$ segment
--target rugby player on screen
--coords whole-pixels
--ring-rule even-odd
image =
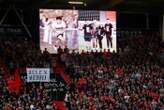
[[[65,46],[66,45],[65,40],[65,36],[66,24],[62,19],[62,17],[56,17],[56,19],[53,23],[52,25],[54,32],[54,36],[58,39],[57,43],[58,42]]]
[[[51,44],[52,42],[51,41],[50,28],[51,23],[49,19],[45,17],[42,17],[41,21],[40,19],[40,28],[43,29],[44,34],[43,35],[43,42]]]

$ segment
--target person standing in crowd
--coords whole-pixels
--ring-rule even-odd
[[[93,26],[88,22],[90,21],[86,21],[86,23],[83,27],[84,31],[84,39],[86,43],[86,47],[88,51],[89,50],[91,49],[91,41],[93,33]]]
[[[106,21],[104,28],[105,26],[105,31],[107,43],[107,47],[109,48],[109,42],[112,48],[112,31],[113,25],[111,24],[109,19],[107,19],[107,23]]]
[[[71,95],[68,91],[65,96],[65,99],[64,100],[66,104],[66,107],[69,109],[67,110],[71,110],[70,98],[72,97],[70,97]]]
[[[98,41],[100,50],[101,48],[102,50],[102,41],[104,34],[104,29],[102,25],[99,25],[96,29],[96,34]]]
[[[54,35],[57,39],[56,44],[57,42],[58,47],[60,44],[60,46],[65,47],[66,43],[65,42],[65,36],[66,24],[62,19],[62,17],[56,17],[56,20],[53,22],[52,27],[54,31]]]

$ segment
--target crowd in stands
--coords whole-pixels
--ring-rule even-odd
[[[1,38],[0,41],[0,110],[55,110],[53,100],[49,92],[51,92],[45,89],[48,85],[41,83],[35,83],[30,84],[26,82],[24,77],[25,75],[26,67],[50,67],[51,65],[51,57],[49,53],[46,50],[42,53],[36,45],[31,41],[27,39],[23,38]],[[20,68],[19,69],[21,80],[22,81],[17,83],[21,83],[21,87],[19,89],[19,93],[17,93],[10,91],[7,82],[9,80],[13,80],[11,79],[13,75],[14,73],[15,75],[16,68]]]
[[[69,93],[67,93],[67,103],[70,102],[67,106],[73,110],[160,110],[164,109],[164,97],[163,93],[164,83],[164,68],[159,66],[159,61],[157,60],[157,56],[160,51],[160,41],[158,37],[152,36],[138,36],[140,37],[135,37],[129,41],[127,46],[122,52],[122,49],[119,50],[118,53],[110,53],[107,49],[101,52],[81,53],[63,54],[62,59],[64,60],[67,72],[68,72],[73,80],[73,84],[70,88]]]
[[[69,75],[72,80],[72,84],[70,85],[65,98],[66,105],[69,110],[160,110],[164,109],[164,68],[159,65],[159,61],[157,60],[157,56],[160,52],[160,38],[156,35],[142,35],[129,40],[124,49],[120,47],[117,52],[110,52],[110,50],[105,50],[93,52],[84,52],[80,53],[76,52],[69,53],[69,49],[66,48],[64,51],[62,49],[58,49],[59,54],[61,58],[62,64],[64,65],[66,73]],[[20,87],[19,94],[17,93],[10,92],[5,79],[5,74],[12,75],[15,71],[16,68],[20,68],[21,77],[25,74],[25,67],[52,67],[52,62],[53,58],[47,51],[41,52],[37,46],[31,41],[24,39],[14,39],[4,38],[0,40],[0,98],[0,109],[3,110],[57,110],[57,109],[53,102],[52,96],[50,95],[50,91],[47,91],[44,83],[30,84],[26,83],[22,77],[21,78],[22,82]]]
[[[26,66],[31,67],[35,67],[35,66],[39,67],[43,67],[50,66],[48,65],[51,60],[50,56],[47,54],[50,54],[46,51],[42,54],[41,50],[39,50],[39,46],[38,46],[31,41],[25,38],[6,38],[4,37],[0,39],[0,54],[1,58],[5,61],[4,63],[10,68],[12,68],[12,66],[26,67]]]

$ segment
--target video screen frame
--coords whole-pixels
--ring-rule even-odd
[[[51,53],[57,53],[57,49],[60,47],[63,48],[67,47],[71,52],[73,50],[78,52],[85,51],[95,51],[106,50],[110,50],[111,52],[115,51],[116,52],[117,51],[116,42],[116,11],[107,11],[87,10],[73,10],[67,9],[69,10],[59,9],[41,9],[39,10],[40,18],[39,30],[40,36],[40,47],[42,51],[46,49]]]

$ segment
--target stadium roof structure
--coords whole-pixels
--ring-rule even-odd
[[[164,0],[0,0],[0,7],[6,7],[6,8],[10,5],[14,5],[17,7],[28,9],[31,8],[33,9],[38,8],[54,8],[63,9],[67,8],[71,9],[74,6],[78,9],[86,9],[108,10],[128,11],[133,11],[140,12],[138,11],[144,12],[142,11],[157,12],[164,12]],[[82,2],[84,3],[84,5],[73,5],[68,3],[69,1],[73,1]]]

